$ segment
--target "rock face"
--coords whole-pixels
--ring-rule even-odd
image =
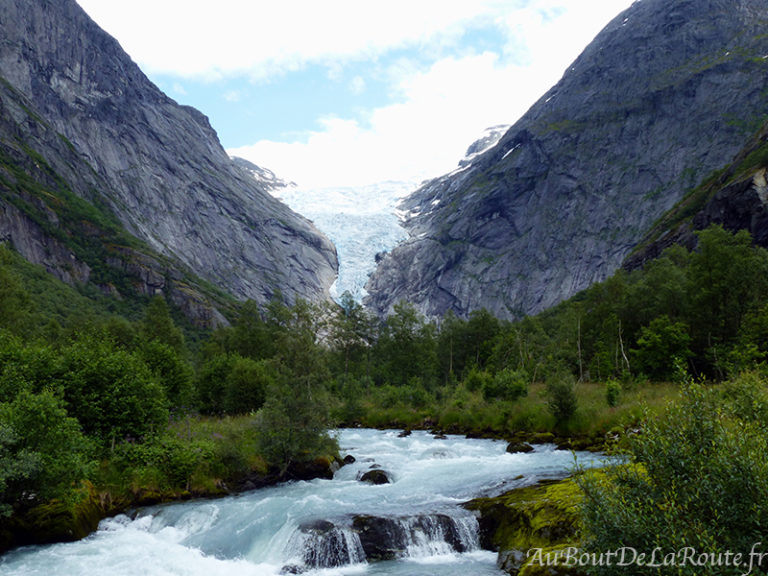
[[[732,162],[696,189],[659,220],[640,245],[624,260],[623,267],[628,270],[640,268],[648,261],[660,256],[665,249],[677,243],[691,250],[697,245],[698,240],[695,232],[716,224],[732,232],[743,230],[749,231],[755,244],[768,248],[768,182],[765,177],[768,170],[768,123],[766,123],[750,142],[742,149]]]
[[[461,317],[482,306],[507,319],[543,310],[613,273],[654,222],[706,176],[730,160],[768,113],[768,100],[762,95],[768,76],[768,37],[763,33],[768,19],[768,0],[642,0],[614,19],[571,65],[559,83],[546,93],[504,136],[497,145],[454,172],[425,184],[404,202],[410,239],[384,257],[368,285],[368,304],[381,314],[389,314],[397,302],[406,298],[427,316],[438,316],[451,309]]]
[[[336,275],[337,261],[334,246],[307,221],[273,198],[246,168],[233,162],[225,153],[206,117],[192,108],[178,105],[149,81],[114,40],[91,21],[74,0],[7,0],[0,5],[0,72],[4,93],[10,94],[24,106],[3,107],[2,138],[7,154],[41,159],[60,182],[78,197],[100,205],[117,217],[119,223],[161,257],[177,263],[241,299],[250,298],[262,303],[280,291],[288,302],[298,297],[313,300],[325,299]],[[11,187],[6,186],[5,204],[13,203]],[[13,239],[14,247],[22,243],[17,226]],[[34,119],[31,127],[24,116]]]

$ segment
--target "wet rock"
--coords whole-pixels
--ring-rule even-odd
[[[347,542],[342,529],[338,527],[332,522],[325,520],[317,520],[300,525],[300,531],[306,536],[303,559],[306,566],[313,568],[331,568],[349,564],[352,560],[352,554],[348,547]]]
[[[354,517],[352,527],[358,535],[367,559],[371,561],[384,560],[391,560],[401,556],[413,542],[426,540],[433,541],[438,540],[447,544],[455,551],[460,553],[468,551],[470,546],[462,536],[453,518],[444,514],[435,514],[410,517],[381,517],[362,515]]]
[[[347,465],[351,464],[356,462],[356,458],[354,456],[350,455],[346,455],[343,459],[344,464]]]
[[[531,445],[526,442],[512,442],[507,445],[506,452],[513,454],[520,453],[528,453],[534,451],[534,449]]]
[[[387,484],[391,483],[388,473],[383,470],[379,469],[372,469],[362,474],[359,481],[370,483],[376,485],[380,485]]]

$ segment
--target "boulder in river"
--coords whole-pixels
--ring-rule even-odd
[[[360,478],[361,481],[371,483],[377,485],[387,484],[391,483],[389,476],[386,471],[376,468],[378,469],[372,469],[364,473]]]
[[[519,442],[516,441],[509,443],[505,451],[512,454],[521,453],[528,453],[534,451],[534,449],[531,445],[526,442]]]

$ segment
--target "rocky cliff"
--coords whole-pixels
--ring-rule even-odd
[[[755,244],[768,248],[768,183],[766,176],[768,169],[768,123],[766,123],[728,165],[714,173],[699,186],[694,189],[658,220],[640,244],[625,259],[623,267],[628,270],[640,268],[648,261],[658,257],[667,247],[677,244],[693,250],[698,242],[695,232],[713,225],[719,225],[732,232],[743,230],[749,231]]]
[[[191,108],[178,105],[152,84],[111,37],[99,28],[73,0],[6,0],[0,4],[0,75],[2,82],[2,146],[5,151],[1,234],[15,245],[47,243],[47,252],[60,252],[55,246],[58,212],[41,192],[47,185],[68,194],[66,202],[86,201],[140,241],[140,261],[154,260],[159,266],[148,265],[160,277],[194,273],[240,299],[250,298],[263,303],[279,291],[290,301],[298,297],[313,300],[325,299],[336,275],[337,261],[334,246],[307,221],[273,198],[251,174],[228,157],[205,116]],[[59,276],[75,273],[81,281],[94,262],[80,262],[72,272],[63,271],[59,257],[50,256],[46,265]],[[31,222],[46,234],[31,243],[28,230],[11,221],[34,212]],[[43,187],[33,192],[21,181],[36,171],[30,179]],[[125,258],[118,258],[117,267],[125,266]],[[77,259],[71,249],[65,258]]]
[[[426,315],[439,315],[450,309],[462,316],[483,306],[501,317],[511,318],[540,311],[611,274],[656,221],[704,177],[730,160],[768,113],[765,88],[768,77],[768,0],[640,0],[608,24],[552,88],[513,126],[496,146],[452,173],[427,183],[407,199],[409,240],[384,257],[368,284],[368,304],[384,315],[401,299],[410,300]]]

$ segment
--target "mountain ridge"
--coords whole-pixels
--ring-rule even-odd
[[[5,84],[25,97],[26,103],[18,108],[34,121],[30,124],[7,108],[9,126],[15,123],[28,148],[39,154],[75,195],[90,202],[99,202],[116,217],[124,228],[159,255],[241,299],[249,298],[263,304],[279,293],[289,302],[299,298],[316,301],[327,299],[338,268],[334,246],[310,222],[276,200],[226,154],[207,118],[194,108],[179,105],[152,84],[112,37],[101,30],[73,0],[9,0],[0,6],[0,67]],[[66,154],[40,142],[37,133],[26,128],[45,125],[63,141]],[[79,170],[71,169],[76,156]]]
[[[768,16],[768,3],[718,0],[669,2],[642,0],[612,20],[566,71],[564,75],[505,135],[497,145],[460,170],[427,183],[403,202],[411,217],[405,222],[411,238],[384,257],[369,283],[367,304],[384,316],[401,300],[409,300],[426,316],[440,316],[448,310],[462,316],[482,307],[503,318],[517,318],[549,307],[613,273],[654,222],[705,175],[729,161],[768,112],[763,86],[768,78],[768,40],[762,32]]]

